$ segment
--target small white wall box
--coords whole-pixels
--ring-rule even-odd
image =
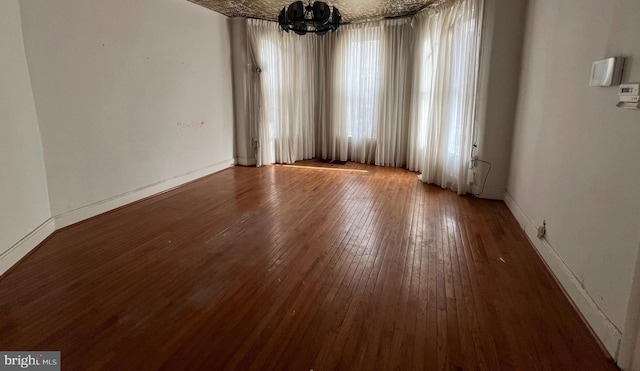
[[[619,101],[617,107],[621,108],[634,109],[640,109],[640,83],[628,83],[626,84],[621,84],[618,90],[619,92]]]
[[[621,84],[619,88],[619,94],[620,98],[619,100],[623,102],[640,102],[640,83],[628,83],[626,84]]]
[[[621,81],[622,73],[624,62],[624,58],[618,57],[613,57],[594,62],[593,63],[591,73],[590,83],[589,85],[593,87],[603,87],[619,85]]]

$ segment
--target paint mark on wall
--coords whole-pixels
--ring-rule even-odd
[[[204,127],[205,126],[205,122],[203,121],[199,121],[201,122],[178,122],[176,125],[178,129],[200,129]]]

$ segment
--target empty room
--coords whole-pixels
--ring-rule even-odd
[[[333,1],[249,0],[1,0],[0,11],[0,369],[141,370],[640,370],[640,61],[640,2],[635,0],[337,0]]]

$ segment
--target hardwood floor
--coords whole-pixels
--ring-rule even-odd
[[[277,166],[229,169],[171,191],[59,231],[0,279],[0,350],[61,350],[63,370],[122,369],[341,370],[615,370],[544,266],[503,203],[467,197],[417,182],[416,174],[404,170],[355,164],[335,166],[306,161],[300,166],[325,166],[340,170]]]

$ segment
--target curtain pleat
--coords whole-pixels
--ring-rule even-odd
[[[472,146],[482,16],[484,0],[449,0],[409,18],[343,25],[338,32],[320,36],[310,34],[301,36],[281,31],[277,23],[252,19],[248,20],[249,49],[252,62],[257,72],[253,74],[252,117],[258,142],[257,166],[275,163],[288,163],[315,157],[406,168],[419,172],[421,181],[451,188],[461,194],[468,192],[467,175]]]

